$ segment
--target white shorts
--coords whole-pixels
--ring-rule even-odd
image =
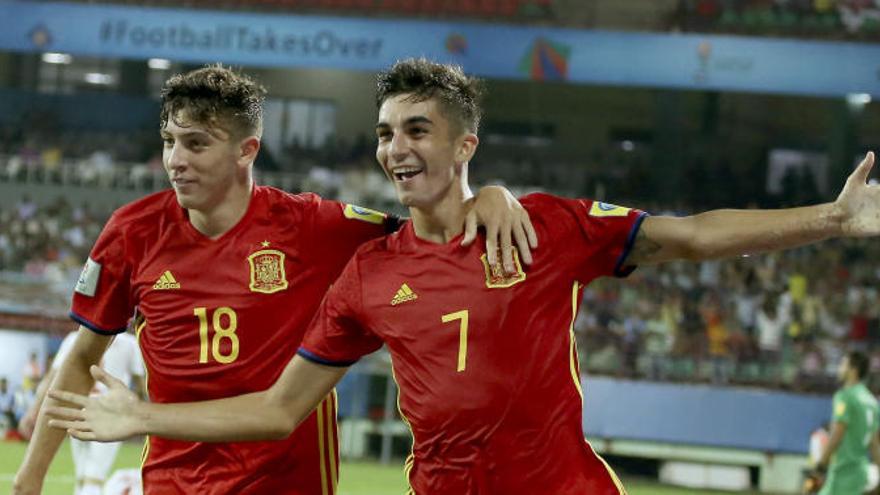
[[[121,469],[114,472],[104,486],[103,495],[142,495],[142,484],[140,470],[135,468],[129,469]]]
[[[85,479],[106,480],[122,442],[103,443],[99,442],[86,442],[71,438],[71,447],[75,469],[76,479],[81,480]]]
[[[874,491],[880,483],[880,469],[877,465],[873,463],[869,465],[868,474],[868,483],[865,491],[870,492]]]

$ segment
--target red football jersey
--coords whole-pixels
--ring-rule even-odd
[[[645,213],[589,200],[567,200],[540,193],[522,198],[541,241],[531,268],[509,277],[487,263],[481,241],[461,248],[458,237],[443,245],[417,239],[410,223],[396,234],[368,243],[359,250],[329,292],[298,353],[321,364],[348,365],[385,344],[391,353],[402,415],[410,425],[414,438],[413,457],[405,464],[412,491],[418,495],[553,494],[604,495],[626,493],[616,476],[585,440],[582,428],[582,398],[573,325],[583,286],[601,275],[626,275],[634,268],[622,265]]]
[[[120,208],[109,220],[96,243],[75,290],[71,314],[74,320],[98,333],[111,334],[123,331],[135,308],[143,321],[137,331],[146,369],[150,400],[158,403],[207,400],[264,390],[273,384],[295,352],[324,294],[361,242],[386,234],[384,215],[322,199],[312,194],[293,195],[273,188],[256,186],[245,216],[229,231],[213,241],[195,229],[169,189]],[[286,440],[274,442],[199,443],[150,438],[143,467],[145,494],[268,494],[324,495],[334,493],[338,470],[335,401],[332,395]]]

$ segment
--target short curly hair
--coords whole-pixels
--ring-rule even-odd
[[[477,134],[482,116],[481,99],[483,92],[483,84],[481,80],[466,75],[461,67],[457,65],[437,63],[424,58],[411,58],[396,62],[390,69],[379,74],[377,80],[376,104],[379,108],[387,99],[402,94],[410,94],[412,101],[423,101],[437,97],[447,118],[459,124],[460,128]]]
[[[218,64],[214,64],[182,74],[178,74],[167,80],[161,91],[160,127],[164,129],[169,120],[183,127],[196,123],[218,127],[237,136],[255,135],[261,137],[263,128],[262,121],[263,107],[266,91],[264,87],[248,76]]]

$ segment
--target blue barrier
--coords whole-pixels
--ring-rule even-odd
[[[880,96],[880,45],[687,34],[630,33],[487,24],[343,18],[296,15],[269,15],[193,10],[13,1],[0,3],[0,49],[24,52],[58,51],[81,55],[143,59],[157,57],[197,63],[219,61],[238,65],[276,67],[313,67],[373,71],[381,70],[400,58],[420,56],[461,64],[468,71],[485,77],[545,81],[740,91],[829,96],[864,93]]]
[[[831,397],[807,396],[774,391],[711,387],[706,385],[687,385],[640,382],[599,377],[587,377],[583,380],[585,397],[584,425],[587,436],[718,447],[737,448],[777,453],[807,453],[811,431],[831,417]]]

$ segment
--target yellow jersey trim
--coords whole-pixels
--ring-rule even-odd
[[[590,450],[602,463],[606,469],[613,482],[618,490],[618,495],[628,495],[626,490],[622,483],[614,471],[603,457],[597,453],[586,438],[584,440]]]
[[[335,438],[338,438],[338,424],[335,420],[337,410],[336,405],[337,401],[335,387],[327,399],[327,414],[329,458],[330,477],[331,483],[330,490],[331,494],[335,494],[338,487],[338,477],[336,461],[336,445]]]
[[[576,281],[572,285],[571,302],[572,314],[569,328],[570,346],[570,370],[573,381],[580,397],[583,401],[583,392],[578,373],[578,360],[576,340],[574,332],[574,325],[577,313],[578,303],[578,298],[580,283]]]
[[[391,374],[392,378],[398,391],[396,403],[399,415],[409,430],[412,440],[411,451],[406,460],[404,466],[404,475],[407,482],[407,488],[406,495],[416,495],[411,483],[410,478],[411,473],[415,460],[414,453],[415,437],[410,422],[403,412],[400,406],[400,389],[392,361]]]
[[[141,476],[141,486],[142,492],[144,491],[143,480],[143,469],[149,455],[150,447],[150,435],[145,435],[144,443],[141,454],[140,466]],[[135,327],[135,335],[139,350],[143,356],[143,352],[141,346],[140,337],[147,324],[146,318],[142,316],[142,320],[139,325],[136,318]],[[147,396],[149,395],[148,390],[149,373],[148,368],[145,363],[144,368],[144,391]]]
[[[328,495],[327,474],[326,458],[325,453],[326,451],[324,441],[325,432],[324,419],[324,414],[323,410],[326,404],[326,397],[319,405],[315,412],[316,416],[318,432],[319,467],[320,469],[321,485],[322,495]]]

